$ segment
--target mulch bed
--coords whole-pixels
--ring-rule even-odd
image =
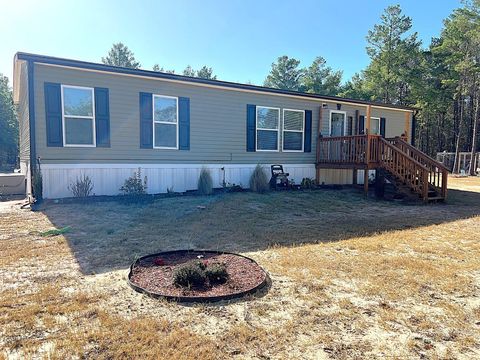
[[[151,255],[138,259],[131,267],[129,278],[130,283],[135,290],[144,292],[150,295],[181,301],[214,301],[239,297],[255,291],[265,285],[267,280],[267,274],[256,262],[246,257],[237,254],[208,251],[173,251]],[[199,260],[210,263],[224,263],[229,277],[225,283],[190,288],[178,286],[173,282],[173,272],[175,268],[193,260]]]

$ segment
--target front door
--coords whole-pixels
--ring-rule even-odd
[[[330,116],[330,137],[340,137],[345,136],[346,113],[342,111],[331,111]],[[345,139],[338,139],[330,143],[329,154],[330,159],[334,161],[343,161],[346,155],[345,152]]]
[[[330,127],[330,136],[334,137],[337,136],[344,136],[345,134],[345,130],[346,116],[345,112],[334,112],[332,111],[330,115],[331,116]]]

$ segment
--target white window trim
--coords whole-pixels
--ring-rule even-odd
[[[280,108],[264,106],[258,106],[257,104],[256,109],[256,115],[255,124],[256,130],[255,137],[256,141],[255,142],[256,152],[280,152],[280,129],[281,131],[280,124]],[[277,129],[259,128],[258,125],[258,109],[260,108],[271,109],[278,110],[278,120]],[[258,149],[258,130],[267,131],[276,131],[277,133],[277,150],[270,150]]]
[[[304,140],[305,134],[304,136],[305,128],[305,110],[291,109],[284,108],[282,116],[283,120],[282,127],[282,152],[304,152]],[[301,131],[297,130],[285,130],[285,111],[296,112],[300,112],[303,114],[302,123],[302,129]],[[301,150],[286,150],[284,147],[284,137],[285,139],[284,133],[287,132],[292,132],[301,133],[302,135],[302,145]]]
[[[95,109],[95,99],[94,88],[88,87],[77,86],[69,85],[65,85],[61,84],[61,93],[62,121],[63,143],[63,147],[96,147],[96,130]],[[81,89],[86,90],[90,90],[92,94],[92,116],[65,115],[64,102],[64,89],[66,88]],[[66,134],[65,117],[69,118],[88,119],[92,120],[93,144],[66,144]]]
[[[179,104],[178,97],[169,96],[156,94],[152,94],[152,106],[153,140],[153,149],[160,149],[179,150],[179,110],[178,106]],[[155,98],[160,98],[175,99],[176,103],[176,122],[174,123],[166,121],[155,121]],[[155,124],[161,124],[176,125],[176,147],[155,146]]]
[[[380,117],[375,117],[371,116],[370,119],[370,126],[371,124],[371,120],[373,119],[378,120],[378,134],[374,134],[377,135],[381,135],[381,131],[380,131],[381,126],[381,122]],[[374,135],[371,133],[371,129],[368,129],[368,133],[371,135]]]
[[[332,114],[336,113],[337,114],[343,114],[344,116],[344,132],[343,136],[346,136],[347,134],[347,113],[346,111],[334,110],[330,110],[329,119],[329,135],[331,138],[332,134]]]

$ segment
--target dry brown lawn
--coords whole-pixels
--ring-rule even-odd
[[[14,203],[0,203],[0,358],[196,359],[251,358],[263,359],[438,358],[480,359],[480,178],[451,179],[449,203],[442,205],[406,205],[365,199],[355,190],[258,194],[244,193],[207,197],[188,196],[160,199],[149,205],[120,205],[114,202],[87,204],[49,204],[41,213],[22,210]],[[138,256],[157,251],[181,248],[206,248],[241,252],[253,258],[269,272],[273,284],[266,294],[232,303],[186,306],[148,298],[131,290],[125,281],[128,265]],[[70,225],[72,230],[62,235],[44,237],[41,232]]]

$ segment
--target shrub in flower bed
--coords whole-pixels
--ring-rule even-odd
[[[223,283],[228,280],[228,275],[225,264],[221,263],[209,263],[206,261],[194,260],[196,261],[190,261],[181,266],[177,267],[173,272],[174,285],[185,287],[201,287],[209,284],[211,285]]]

